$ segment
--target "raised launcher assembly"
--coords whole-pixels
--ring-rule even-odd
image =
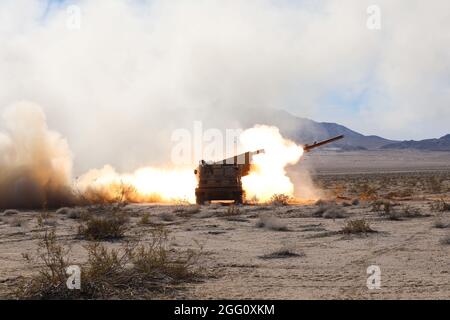
[[[198,186],[195,190],[196,200],[197,204],[203,204],[207,201],[222,200],[229,200],[233,201],[237,204],[243,203],[245,199],[245,192],[242,187],[241,178],[249,174],[251,167],[251,157],[257,154],[264,153],[264,150],[258,150],[253,152],[248,152],[217,162],[208,163],[202,160],[197,168],[194,172],[197,178]],[[330,139],[303,146],[304,151],[308,152],[316,148],[343,138],[345,136],[341,135]]]
[[[329,139],[318,142],[314,142],[313,144],[306,144],[304,147],[303,145],[303,149],[305,152],[309,152],[313,149],[321,146],[344,138],[344,135],[340,135]]]

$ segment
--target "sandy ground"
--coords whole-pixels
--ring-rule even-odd
[[[279,206],[272,205],[240,206],[238,215],[229,216],[227,206],[216,204],[202,206],[197,210],[195,206],[129,205],[122,209],[130,215],[130,233],[141,232],[145,235],[151,227],[138,224],[143,214],[148,213],[152,222],[165,225],[170,232],[171,242],[178,249],[202,247],[204,254],[203,262],[207,270],[214,275],[199,283],[187,284],[184,289],[164,298],[211,299],[399,299],[450,299],[450,246],[440,242],[450,234],[450,228],[434,228],[436,220],[450,222],[450,212],[437,212],[430,208],[439,198],[450,202],[450,172],[444,165],[427,162],[427,166],[418,165],[418,169],[393,170],[391,165],[355,173],[349,173],[347,160],[347,169],[341,166],[315,176],[314,180],[345,213],[347,217],[340,219],[327,219],[313,215],[320,207],[314,204]],[[36,271],[36,267],[25,263],[22,254],[35,254],[40,230],[37,225],[37,212],[22,212],[12,216],[1,216],[0,231],[0,298],[9,298],[17,280]],[[76,239],[79,221],[51,212],[47,223],[56,226],[59,240],[72,247],[71,256],[75,262],[83,262],[86,258],[83,246],[87,242]],[[417,208],[420,213],[420,217],[404,217],[395,222],[373,211],[373,200],[364,198],[368,195],[381,199],[389,198],[396,211],[402,212],[407,208]],[[377,233],[345,235],[340,232],[348,220],[365,219]],[[367,289],[367,269],[372,264],[381,268],[381,289]],[[286,227],[285,232],[256,227],[262,216],[272,216],[276,224]],[[261,258],[280,249],[287,249],[299,256],[270,259]],[[360,199],[359,204],[350,205],[351,200]],[[111,247],[120,243],[109,243]]]

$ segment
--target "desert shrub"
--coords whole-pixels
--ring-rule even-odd
[[[239,207],[233,205],[228,207],[226,212],[226,216],[233,216],[240,215],[241,212],[240,211]]]
[[[313,213],[313,216],[318,217],[322,217],[328,219],[335,219],[344,218],[347,216],[347,212],[341,207],[337,206],[337,204],[333,202],[324,202],[323,204],[319,205],[319,209],[318,207]]]
[[[319,207],[313,212],[313,216],[319,217],[323,217],[322,216],[328,209],[336,207],[338,205],[334,202],[330,201],[319,200],[314,204]]]
[[[192,279],[199,275],[200,267],[196,265],[201,253],[194,250],[188,250],[182,253],[172,254],[168,244],[168,232],[163,229],[155,229],[152,233],[152,237],[150,242],[147,246],[141,245],[136,248],[132,257],[132,262],[134,269],[137,273],[149,278],[173,281],[178,281]]]
[[[303,257],[305,253],[301,252],[296,252],[290,248],[284,247],[268,254],[263,255],[258,257],[261,259],[267,260],[268,259],[282,259],[298,257]]]
[[[67,216],[69,219],[73,219],[75,220],[80,219],[85,221],[88,220],[91,215],[89,213],[86,209],[80,208],[69,208],[69,209],[67,212]]]
[[[106,216],[92,216],[84,223],[80,224],[78,231],[79,236],[89,240],[106,240],[119,239],[123,237],[127,229],[126,223],[128,222],[128,218],[122,214],[113,214]]]
[[[151,224],[150,219],[150,214],[148,213],[144,213],[139,221],[139,224],[144,225],[146,225]]]
[[[280,219],[276,217],[268,215],[261,215],[256,225],[259,228],[265,228],[269,230],[278,231],[288,231],[288,229],[285,223]]]
[[[416,218],[423,217],[426,216],[422,214],[420,210],[421,209],[410,207],[412,206],[405,206],[401,208],[400,209],[400,216],[406,218]]]
[[[404,219],[413,218],[425,217],[418,208],[414,208],[410,206],[401,206],[400,208],[396,209],[395,210],[394,205],[390,204],[388,205],[389,202],[384,202],[384,205],[382,205],[378,212],[381,216],[386,218],[390,220],[397,221]]]
[[[176,208],[173,212],[176,213],[178,213],[183,216],[187,216],[195,214],[200,212],[201,211],[201,207],[198,205],[189,205],[187,206],[180,206]]]
[[[32,277],[29,281],[24,281],[18,284],[15,294],[20,298],[45,299],[55,298],[55,294],[62,299],[67,298],[68,291],[66,285],[67,277],[66,270],[69,265],[68,257],[70,250],[65,248],[56,241],[55,229],[48,231],[46,229],[38,244],[37,254],[37,258],[33,259],[28,255],[22,255],[29,263],[38,263],[38,273]]]
[[[269,204],[277,206],[285,206],[289,204],[289,203],[292,199],[293,198],[289,196],[284,194],[273,194],[269,202]]]
[[[378,199],[378,194],[376,188],[373,186],[366,183],[362,185],[361,185],[359,189],[360,189],[360,199],[367,200],[375,200],[377,197]]]
[[[347,212],[342,208],[335,206],[333,206],[329,208],[323,213],[322,217],[326,219],[339,219],[347,217]]]
[[[370,233],[375,232],[367,221],[363,219],[359,219],[355,220],[351,220],[347,221],[346,225],[341,229],[342,233],[347,234],[353,234]]]
[[[430,177],[427,182],[428,188],[431,192],[436,193],[441,193],[443,189],[442,180],[438,177]]]
[[[343,206],[341,207],[349,207],[353,205],[349,202],[345,201],[344,202],[343,201],[341,205]]]
[[[388,192],[385,196],[388,199],[401,198],[405,198],[410,197],[413,195],[414,191],[412,188],[408,188],[400,190]]]
[[[176,198],[171,200],[171,203],[177,206],[189,206],[190,204],[189,200],[185,198]]]
[[[167,232],[161,229],[151,231],[151,238],[148,244],[143,244],[138,241],[133,243],[125,243],[120,248],[109,249],[97,242],[89,244],[85,249],[88,255],[87,262],[80,265],[82,271],[81,286],[80,290],[69,290],[66,285],[67,279],[66,269],[73,263],[68,259],[70,250],[65,248],[57,240],[54,230],[45,232],[39,244],[38,254],[36,258],[24,257],[30,262],[38,263],[38,272],[31,277],[20,282],[16,291],[16,297],[23,299],[94,299],[117,298],[151,298],[156,293],[163,293],[169,290],[176,290],[175,286],[184,282],[190,282],[199,279],[202,275],[198,262],[201,251],[176,252],[168,244]]]
[[[440,242],[442,243],[440,244],[449,245],[450,245],[450,234],[448,235],[447,235],[443,238],[442,238]]]
[[[164,213],[159,214],[159,218],[164,221],[169,222],[173,221],[177,218],[176,217],[173,213],[166,212],[162,212]]]
[[[70,213],[72,209],[67,207],[61,207],[63,208],[58,208],[60,209],[56,210],[56,214],[59,215],[66,215]]]
[[[441,212],[450,211],[450,203],[447,203],[445,200],[441,199],[439,200],[435,201],[431,204],[431,208],[434,212],[435,211]]]
[[[441,229],[448,228],[450,228],[450,222],[445,222],[441,219],[439,218],[435,220],[433,224],[433,227]]]
[[[56,226],[57,224],[56,220],[51,213],[47,211],[43,211],[36,217],[38,226],[42,227],[45,226]]]
[[[390,201],[384,200],[377,200],[371,203],[371,211],[375,212],[379,212],[385,215],[387,215],[392,212],[393,205]]]
[[[18,217],[13,216],[3,217],[2,221],[12,227],[22,227],[26,225],[26,223],[25,219]]]
[[[9,216],[18,215],[20,212],[17,210],[12,209],[8,209],[8,210],[3,211],[2,215],[5,216]]]
[[[319,206],[323,204],[324,204],[325,201],[321,199],[317,200],[314,204],[314,205]]]

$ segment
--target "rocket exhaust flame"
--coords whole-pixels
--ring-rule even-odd
[[[195,177],[191,170],[165,169],[150,167],[141,168],[130,174],[118,174],[113,167],[108,165],[99,170],[92,170],[80,177],[77,182],[77,186],[81,192],[89,200],[94,200],[98,197],[103,199],[108,202],[113,202],[117,199],[123,197],[123,200],[133,202],[171,202],[181,200],[191,202],[195,202],[195,196],[194,191],[196,183]]]
[[[253,168],[249,175],[242,178],[243,187],[246,193],[248,199],[256,199],[263,202],[268,201],[275,194],[284,194],[290,196],[294,196],[294,186],[290,179],[286,174],[285,170],[286,166],[296,164],[304,153],[302,147],[289,140],[284,139],[280,133],[278,128],[266,126],[257,126],[242,133],[241,137],[241,141],[244,147],[249,149],[260,148],[264,148],[265,153],[253,156]]]

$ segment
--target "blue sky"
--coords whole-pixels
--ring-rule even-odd
[[[296,115],[320,121],[337,122],[365,134],[374,134],[394,139],[421,139],[441,136],[448,133],[450,90],[450,57],[448,46],[450,24],[445,13],[450,11],[450,3],[444,0],[411,2],[404,0],[392,1],[378,0],[382,15],[382,30],[375,32],[368,30],[366,26],[368,0],[280,1],[167,1],[163,0],[101,1],[34,0],[41,4],[39,11],[28,13],[36,17],[38,26],[24,35],[17,32],[17,38],[9,36],[1,42],[6,46],[3,51],[17,57],[17,43],[23,44],[19,57],[24,59],[17,68],[5,59],[3,69],[11,70],[12,77],[4,73],[5,88],[13,88],[4,94],[0,91],[0,102],[5,104],[24,93],[29,97],[39,96],[40,103],[49,105],[48,109],[56,109],[55,102],[76,106],[81,101],[67,102],[68,94],[76,100],[97,101],[99,110],[114,104],[126,95],[139,97],[135,108],[140,111],[139,103],[151,105],[166,104],[211,107],[218,104],[229,108],[265,106],[285,109]],[[70,33],[64,27],[65,7],[78,2],[83,10],[83,28],[77,33]],[[38,84],[24,83],[16,74],[35,72],[44,70],[35,76],[41,80]],[[17,21],[25,10],[11,0],[5,0],[14,13]],[[125,79],[133,83],[128,92],[121,93],[116,90]],[[64,82],[58,80],[71,74],[70,87],[60,87]],[[77,72],[85,68],[91,73],[89,80]],[[90,82],[99,89],[93,90],[86,84]],[[17,28],[12,20],[10,30]]]

